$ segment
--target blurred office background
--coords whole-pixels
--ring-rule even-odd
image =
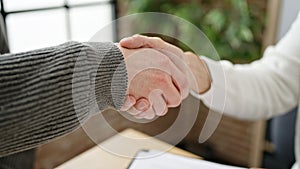
[[[81,41],[88,41],[96,32],[109,23],[119,17],[138,12],[160,12],[169,13],[184,18],[198,27],[206,34],[217,50],[221,58],[237,63],[247,63],[260,58],[265,48],[269,45],[275,44],[286,32],[297,15],[300,8],[300,1],[296,0],[226,0],[222,1],[212,0],[45,0],[41,1],[37,0],[0,0],[1,13],[4,17],[11,52],[19,52],[59,44],[70,40]],[[284,116],[267,121],[258,121],[254,122],[242,121],[224,116],[214,135],[205,144],[199,144],[197,140],[208,111],[206,107],[201,106],[195,125],[185,139],[177,146],[186,149],[212,161],[243,166],[262,166],[274,169],[288,169],[294,160],[293,142],[295,110]],[[96,144],[88,137],[81,128],[70,134],[40,147],[37,149],[36,168],[52,168],[77,155]],[[147,124],[140,124],[129,121],[117,112],[110,110],[103,112],[105,120],[109,122],[113,128],[119,131],[129,127],[140,130],[148,134],[153,135],[163,131],[175,121],[179,109],[171,109],[166,116]],[[104,126],[100,127],[92,117],[86,125],[99,133],[96,139],[100,142],[112,135]],[[105,40],[114,41],[118,40],[119,31],[127,28],[120,25],[112,30]],[[185,36],[192,36],[188,31]],[[184,50],[188,49],[178,43]]]
[[[20,0],[1,0],[1,12],[5,19],[8,37],[8,41],[10,46],[11,52],[17,52],[35,49],[52,45],[56,45],[70,40],[83,41],[87,41],[101,28],[115,19],[115,1],[105,0],[45,0],[41,1],[37,0],[30,0],[26,1]],[[113,35],[110,35],[111,39],[109,40],[113,40]]]

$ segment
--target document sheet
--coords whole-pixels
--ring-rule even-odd
[[[128,168],[129,169],[246,169],[244,168],[220,164],[207,161],[198,159],[190,158],[169,153],[165,152],[161,152],[154,150],[142,150],[137,154],[135,159],[132,162]]]

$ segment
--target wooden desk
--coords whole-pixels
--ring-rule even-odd
[[[100,146],[96,146],[61,165],[55,169],[98,169],[107,168],[126,169],[132,160],[132,158],[118,156],[103,150]],[[144,149],[154,149],[163,151],[172,146],[160,140],[154,139],[156,138],[147,139],[148,141],[143,142],[143,144],[134,143],[126,140],[124,137],[136,138],[138,139],[149,138],[149,136],[147,135],[132,129],[125,129],[120,135],[116,135],[100,144],[106,147],[110,147],[118,149],[133,157],[139,150]],[[200,158],[200,157],[184,150],[174,147],[169,150],[169,152],[176,154],[194,158]]]

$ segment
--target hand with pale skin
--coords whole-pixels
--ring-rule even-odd
[[[190,83],[189,78],[192,74],[188,67],[183,60],[185,56],[184,52],[176,46],[166,43],[161,39],[156,37],[148,37],[140,35],[135,35],[135,36],[123,39],[120,43],[120,46],[130,49],[142,49],[140,48],[149,49],[154,49],[158,51],[168,57],[172,62],[183,74],[173,74],[179,77],[184,77],[188,78],[188,83]],[[131,114],[135,114],[139,113],[137,118],[145,118],[150,119],[154,117],[149,114],[148,110],[144,110],[152,106],[149,100],[143,98],[137,99],[128,95],[126,101],[125,105],[124,105],[122,110],[128,110]],[[180,100],[182,101],[188,95],[189,91],[189,85],[184,90],[177,88],[184,97]],[[162,116],[166,114],[167,110],[168,109],[164,109],[163,113],[156,113],[157,116]],[[154,98],[152,102],[156,101],[157,103],[162,101],[155,99],[155,93],[152,98]],[[175,106],[166,106],[169,107],[177,107]],[[177,86],[176,82],[172,82]],[[147,39],[149,38],[152,40]],[[153,62],[153,57],[152,60]]]
[[[209,72],[207,66],[204,61],[200,59],[197,55],[191,52],[185,52],[185,61],[188,66],[192,72],[194,76],[197,85],[192,85],[191,83],[190,88],[193,90],[197,93],[200,94],[202,94],[209,90],[211,85],[211,77]]]
[[[191,52],[185,52],[185,54],[182,50],[175,46],[166,42],[159,38],[155,37],[150,37],[139,35],[134,35],[134,36],[127,38],[121,40],[120,44],[121,46],[129,49],[146,48],[151,48],[159,51],[169,57],[172,55],[174,56],[171,58],[177,58],[174,55],[182,61],[186,63],[188,66],[189,70],[193,73],[193,77],[188,76],[188,78],[192,78],[189,80],[190,84],[190,89],[191,89],[200,94],[204,93],[208,90],[209,90],[211,82],[210,74],[206,65],[204,61],[201,60],[198,56]],[[183,63],[177,63],[179,64],[181,69],[188,69],[181,64]],[[188,70],[181,70],[187,75]],[[196,80],[197,84],[193,84]]]
[[[167,43],[161,39],[156,37],[150,37],[139,35],[134,35],[134,36],[121,40],[120,45],[123,47],[130,49],[149,48],[154,49],[160,52],[169,57],[178,68],[183,72],[184,72],[184,76],[188,78],[189,84],[189,88],[199,93],[203,93],[209,89],[211,81],[209,73],[207,68],[205,64],[194,54],[190,52],[185,53],[177,47],[171,44]],[[131,100],[131,104],[127,104],[126,109],[130,109],[131,112],[143,112],[137,118],[145,118],[146,116],[151,117],[145,109],[150,106],[149,100],[144,99],[140,99],[136,101],[135,98],[128,96],[126,100]],[[166,114],[165,109],[164,113],[155,115],[161,116]]]
[[[184,74],[174,62],[179,62],[175,58],[171,59],[162,53],[156,50],[144,48],[142,49],[128,49],[121,47],[119,47],[123,54],[125,61],[128,74],[128,85],[126,101],[121,110],[129,112],[137,118],[142,118],[151,119],[156,116],[162,116],[167,113],[168,107],[176,107],[180,104],[182,100],[188,96],[189,89],[188,81]]]

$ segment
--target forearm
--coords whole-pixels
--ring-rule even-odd
[[[283,58],[275,48],[269,48],[269,50],[265,53],[266,57],[259,61],[248,65],[233,65],[227,61],[217,62],[206,59],[207,64],[212,74],[212,85],[210,91],[200,96],[204,103],[210,107],[210,108],[219,112],[223,112],[228,115],[244,119],[256,119],[265,118],[284,113],[295,106],[296,106],[299,93],[299,87],[297,86],[299,81],[299,63],[293,61],[288,58]],[[216,70],[220,71],[218,74]]]
[[[0,56],[0,126],[0,156],[6,155],[34,147],[49,140],[65,134],[71,131],[91,115],[90,111],[92,106],[98,105],[100,111],[110,106],[112,107],[119,108],[123,101],[127,86],[126,81],[126,72],[122,55],[117,47],[110,43],[84,43],[70,42],[57,46],[24,53],[5,55]],[[91,95],[94,90],[95,96]],[[113,85],[116,89],[112,90]]]
[[[300,48],[300,38],[298,35],[300,27],[300,12],[298,17],[289,31],[279,43],[275,47],[270,47],[266,50],[262,59],[253,63],[246,65],[233,65],[227,61],[217,62],[206,60],[212,76],[212,90],[204,95],[203,99],[207,104],[211,103],[213,97],[217,98],[221,96],[225,96],[224,101],[216,99],[220,102],[211,104],[215,104],[211,108],[222,112],[224,107],[224,113],[236,117],[251,119],[266,117],[269,117],[287,112],[290,109],[296,106],[300,94],[299,82],[300,84],[300,62],[299,58]],[[219,70],[219,73],[215,73],[214,69]]]

